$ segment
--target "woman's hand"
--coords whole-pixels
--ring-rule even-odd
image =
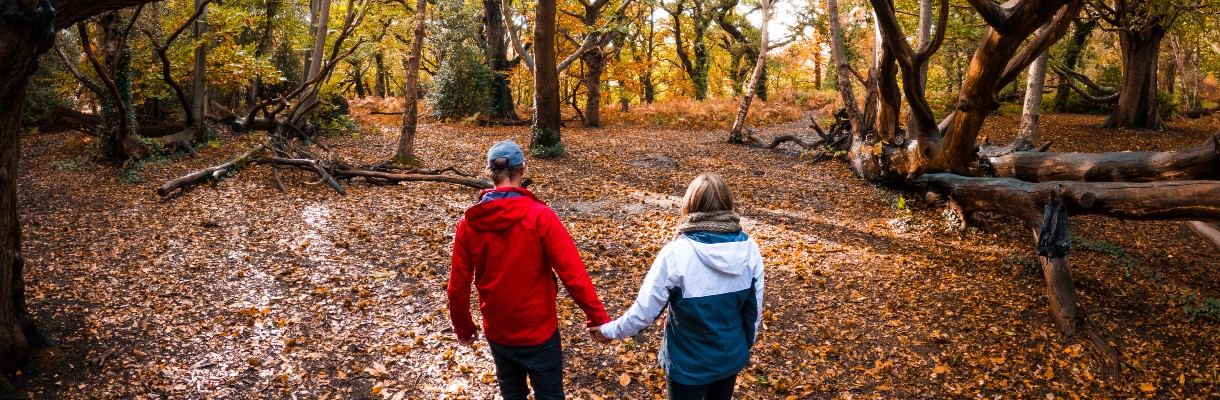
[[[593,327],[589,327],[588,332],[590,336],[595,342],[603,344],[607,344],[612,342],[613,340],[603,335],[600,329],[600,326]]]

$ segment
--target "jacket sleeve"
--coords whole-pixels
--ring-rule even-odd
[[[591,327],[598,326],[611,321],[598,296],[579,253],[572,238],[554,211],[547,207],[542,210],[538,217],[537,226],[542,246],[551,268],[565,287],[572,298],[583,311],[587,317],[586,326]]]
[[[469,338],[478,331],[470,312],[471,287],[473,279],[473,267],[470,262],[465,246],[465,232],[466,228],[464,219],[459,222],[456,230],[451,260],[450,276],[447,291],[449,304],[448,308],[455,335],[461,339]]]
[[[668,246],[657,256],[645,278],[635,301],[625,314],[614,321],[601,327],[602,335],[612,339],[621,339],[634,335],[650,325],[657,319],[668,303],[670,295],[670,289],[674,287],[670,282],[670,272],[668,250]]]
[[[753,328],[751,335],[751,346],[756,341],[759,330],[761,326],[764,300],[763,297],[765,282],[764,266],[759,247],[755,241],[751,247],[751,267],[753,274],[754,300],[755,300]]]

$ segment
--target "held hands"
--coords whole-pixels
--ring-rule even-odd
[[[612,342],[613,340],[603,335],[600,329],[600,326],[594,326],[587,329],[591,339],[598,343],[603,344],[607,344]]]
[[[470,337],[466,338],[459,338],[458,341],[460,345],[467,347],[472,347],[474,342],[478,339],[479,335],[478,331],[475,331]]]

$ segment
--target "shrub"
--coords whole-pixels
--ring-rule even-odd
[[[449,57],[442,62],[436,74],[432,79],[432,86],[428,92],[427,103],[430,110],[429,116],[443,120],[457,119],[486,114],[491,108],[492,81],[494,74],[490,67],[484,63],[482,54],[476,49],[465,46],[453,48]]]

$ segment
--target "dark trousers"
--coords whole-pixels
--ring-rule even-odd
[[[536,346],[509,346],[488,342],[496,368],[497,379],[502,397],[506,400],[524,400],[530,392],[526,385],[527,375],[536,400],[564,399],[563,384],[563,355],[558,329],[553,336],[545,342]]]
[[[707,384],[701,385],[686,385],[675,382],[671,379],[667,379],[668,393],[670,400],[731,400],[733,396],[737,374],[735,374],[724,379]]]

